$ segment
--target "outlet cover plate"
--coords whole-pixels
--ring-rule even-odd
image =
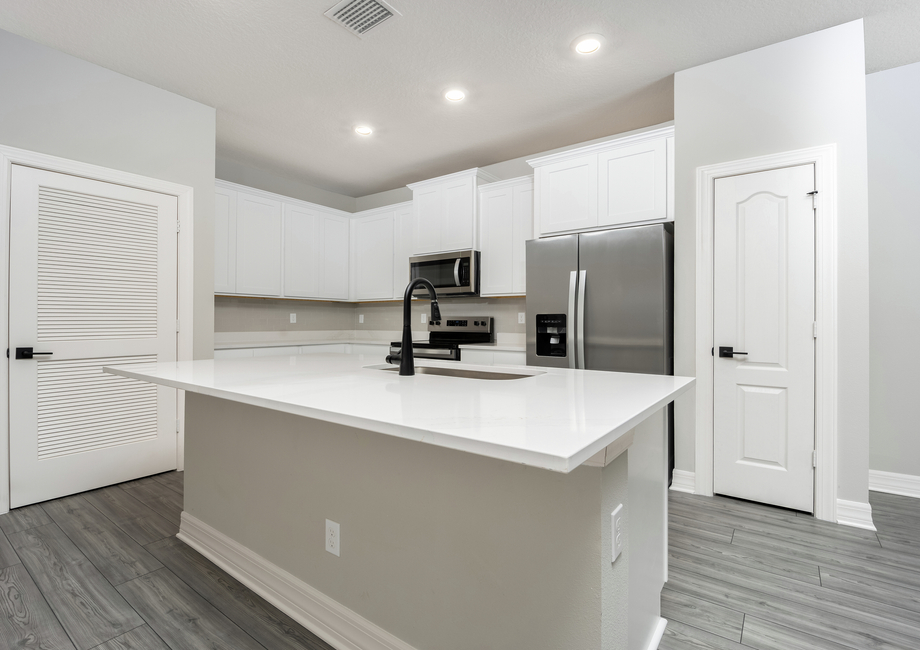
[[[341,545],[340,534],[340,525],[336,522],[326,519],[325,547],[326,551],[340,558],[340,549]]]

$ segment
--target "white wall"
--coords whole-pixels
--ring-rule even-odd
[[[676,185],[675,265],[675,353],[676,375],[695,375],[695,249],[696,169],[700,166],[833,143],[838,147],[839,218],[838,321],[839,326],[838,499],[867,502],[869,437],[869,315],[865,84],[863,23],[856,21],[684,71],[675,75]],[[676,411],[676,468],[694,471],[694,394],[679,399]]]
[[[194,249],[195,261],[194,296],[194,357],[209,358],[213,355],[213,252],[215,109],[200,104],[1,30],[0,34],[0,144],[93,164],[194,187]]]
[[[920,438],[914,405],[920,386],[917,370],[920,365],[920,280],[920,136],[920,62],[867,76],[867,86],[869,197],[870,326],[870,469],[920,476]]]

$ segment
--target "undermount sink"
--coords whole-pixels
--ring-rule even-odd
[[[458,368],[449,368],[434,366],[416,366],[415,369],[416,374],[425,374],[464,378],[486,380],[509,380],[520,379],[535,376],[541,374],[545,374],[541,370],[522,374],[521,373],[498,371],[487,371]],[[370,368],[393,372],[399,372],[399,366],[371,366]]]

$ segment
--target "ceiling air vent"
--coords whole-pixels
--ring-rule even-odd
[[[360,38],[364,37],[369,31],[390,19],[401,15],[396,9],[383,0],[343,0],[323,14]]]

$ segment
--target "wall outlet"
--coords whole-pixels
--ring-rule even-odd
[[[325,536],[325,550],[338,557],[340,556],[340,525],[337,523],[330,520],[326,519]]]
[[[428,322],[428,316],[427,314],[423,312],[420,319],[422,324],[427,324]]]
[[[297,316],[296,313],[290,313],[290,323],[296,323]]]
[[[622,523],[623,505],[619,504],[611,514],[612,553],[612,558],[611,562],[615,562],[620,555],[623,549],[625,541],[625,531]]]
[[[521,324],[525,324],[526,322],[526,313],[522,312],[518,312],[518,323]]]
[[[364,316],[363,314],[359,314],[358,316],[358,320],[359,324],[363,324],[364,322]]]

